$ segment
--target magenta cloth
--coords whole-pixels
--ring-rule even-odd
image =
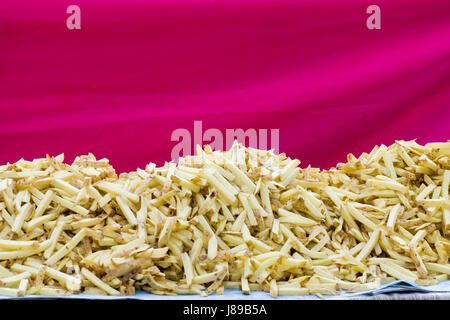
[[[299,158],[303,164],[327,168],[345,160],[348,152],[358,155],[378,144],[391,144],[396,139],[418,139],[419,143],[450,139],[450,0],[358,0],[260,1],[238,0],[164,0],[155,1],[133,0],[88,0],[62,1],[0,0],[0,164],[65,152],[67,162],[71,162],[75,155],[94,153],[98,158],[107,157],[119,172],[142,168],[149,162],[162,163],[170,158],[172,148],[179,142],[171,141],[171,133],[179,127],[193,131],[195,119],[203,122],[203,132],[209,128],[226,129],[279,129],[279,149],[290,156]],[[381,7],[381,30],[368,30],[366,8],[373,3]],[[81,30],[68,30],[66,7],[76,3],[81,9]]]

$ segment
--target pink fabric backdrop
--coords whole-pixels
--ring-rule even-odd
[[[151,161],[160,164],[169,159],[171,151],[177,142],[171,142],[171,133],[178,128],[193,130],[193,120],[203,120],[203,129],[218,128],[224,132],[228,128],[280,129],[280,150],[302,160],[302,166],[309,164],[326,168],[344,160],[348,152],[359,153],[381,143],[390,144],[396,139],[418,138],[418,143],[450,139],[450,0],[370,0],[260,1],[168,0],[163,1],[123,0],[30,1],[26,0],[0,0],[0,163],[14,162],[21,158],[30,159],[64,152],[71,163],[75,155],[91,152],[100,157],[108,157],[119,172],[133,170]],[[81,7],[81,30],[68,30],[66,26],[66,9],[72,3]],[[376,3],[381,9],[381,30],[367,30],[366,7]]]

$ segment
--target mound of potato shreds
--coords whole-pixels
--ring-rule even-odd
[[[239,288],[246,294],[253,290],[264,290],[274,297],[281,295],[336,294],[340,291],[370,290],[399,279],[427,286],[446,280],[450,272],[449,257],[450,203],[449,197],[450,165],[450,142],[420,145],[413,141],[398,141],[390,146],[381,145],[357,158],[349,153],[347,163],[339,163],[336,168],[322,171],[316,168],[299,168],[300,161],[281,154],[244,147],[236,142],[228,152],[212,151],[209,146],[197,147],[197,155],[180,158],[178,165],[170,161],[160,168],[151,163],[145,169],[117,176],[107,159],[97,160],[92,154],[77,157],[72,165],[64,164],[62,155],[0,166],[0,295],[21,296],[26,294],[65,295],[76,293],[127,295],[143,290],[156,294],[222,294],[225,288]]]

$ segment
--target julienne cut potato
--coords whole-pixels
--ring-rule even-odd
[[[157,294],[222,294],[225,288],[240,288],[245,295],[254,290],[264,290],[274,297],[281,295],[336,294],[340,291],[360,291],[374,289],[398,279],[411,281],[421,285],[431,285],[447,279],[450,272],[449,257],[450,207],[449,191],[450,171],[450,142],[420,145],[413,141],[397,141],[391,146],[380,145],[357,158],[349,153],[347,163],[340,163],[334,168],[322,171],[316,168],[299,168],[300,161],[266,151],[243,147],[236,142],[228,152],[212,151],[210,147],[197,148],[197,155],[181,158],[178,164],[170,162],[159,168],[151,163],[144,169],[117,176],[107,159],[97,160],[92,154],[77,157],[72,165],[64,164],[62,155],[0,166],[0,295],[21,296],[26,294],[65,295],[76,293],[130,295],[137,289]]]

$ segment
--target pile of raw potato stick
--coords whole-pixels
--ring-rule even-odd
[[[450,170],[450,142],[420,145],[413,141],[397,141],[391,146],[380,145],[357,158],[349,153],[347,163],[340,163],[333,169],[299,168],[300,161],[266,151],[243,147],[236,142],[228,152],[212,151],[210,147],[197,148],[197,155],[180,158],[178,165],[170,161],[160,168],[151,163],[145,169],[117,176],[107,159],[97,160],[92,154],[77,157],[72,165],[64,164],[62,155],[0,166],[0,295],[21,296],[26,294],[67,295],[75,293],[133,295],[137,289],[156,294],[222,294],[225,288],[239,288],[246,294],[253,290],[264,290],[274,297],[281,295],[336,294],[343,290],[352,292],[372,289],[399,279],[411,281],[421,285],[430,285],[446,280],[450,272],[449,257],[450,207],[449,192]]]

